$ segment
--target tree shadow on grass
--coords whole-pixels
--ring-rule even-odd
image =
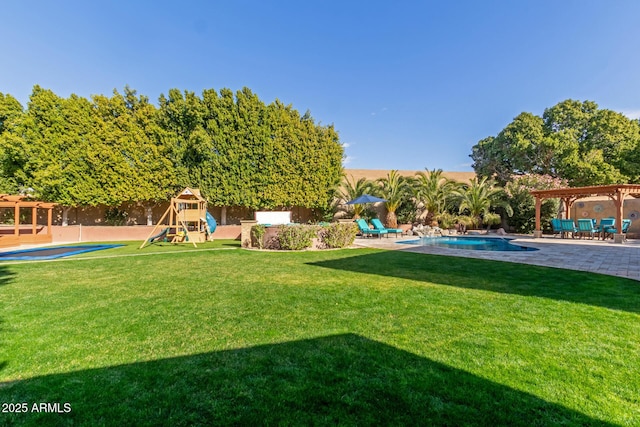
[[[0,265],[0,286],[6,285],[10,283],[14,280],[15,274],[9,267]]]
[[[8,402],[47,402],[71,405],[70,413],[48,413],[5,414],[14,425],[134,425],[138,426],[223,425],[401,425],[610,425],[531,395],[357,335],[345,334],[237,350],[216,352],[39,377],[0,385],[0,401]]]
[[[425,254],[396,250],[394,251],[382,251],[309,263],[309,265],[339,270],[421,281],[451,286],[527,296],[534,296],[579,303],[636,313],[640,312],[640,283],[633,280],[592,273],[505,262]]]
[[[229,247],[240,248],[242,247],[241,244],[240,240],[235,240],[231,242],[226,242],[221,244],[222,247]]]

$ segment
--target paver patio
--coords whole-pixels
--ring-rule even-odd
[[[609,241],[594,240],[564,239],[549,237],[535,239],[530,236],[512,235],[506,238],[513,238],[512,243],[517,245],[538,248],[538,251],[507,252],[502,251],[485,251],[462,249],[455,249],[433,246],[422,246],[406,244],[400,244],[396,242],[417,238],[413,236],[408,236],[396,238],[357,238],[355,244],[359,246],[452,256],[484,259],[527,264],[568,269],[592,272],[640,280],[640,240],[629,240],[623,244],[616,244]]]

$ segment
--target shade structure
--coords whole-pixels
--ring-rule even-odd
[[[351,205],[352,204],[362,204],[369,203],[384,202],[388,200],[380,198],[368,194],[364,194],[346,203],[347,204]]]
[[[615,220],[615,224],[622,224],[624,199],[627,195],[636,198],[640,198],[640,184],[610,184],[608,185],[566,188],[542,190],[531,190],[530,193],[536,198],[535,207],[535,226],[534,237],[542,237],[542,231],[540,219],[541,215],[541,207],[543,199],[556,198],[561,199],[564,205],[566,218],[569,219],[571,206],[577,199],[593,196],[608,196],[614,203],[616,211]],[[623,243],[625,239],[625,235],[621,233],[614,234],[614,242],[619,243]]]

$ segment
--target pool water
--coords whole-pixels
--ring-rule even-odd
[[[33,249],[20,250],[0,253],[0,261],[9,260],[43,260],[54,259],[89,252],[124,246],[119,244],[96,244],[94,245],[86,245],[64,246],[49,247]]]
[[[441,237],[422,237],[418,239],[399,241],[398,244],[412,244],[422,246],[434,246],[455,249],[490,251],[536,251],[539,249],[511,244],[508,239],[500,238],[472,237],[453,237],[443,236]]]

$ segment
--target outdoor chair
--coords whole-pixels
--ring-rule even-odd
[[[551,219],[551,225],[553,236],[557,234],[561,236],[562,238],[562,229],[561,220],[558,218],[555,218]]]
[[[587,235],[589,235],[593,240],[594,236],[600,231],[595,227],[594,227],[592,219],[578,219],[578,232],[580,235],[580,237]]]
[[[386,230],[387,232],[387,237],[389,233],[394,233],[397,238],[398,232],[401,236],[403,232],[403,230],[402,229],[394,228],[386,228],[379,219],[375,218],[371,220],[371,224],[373,225],[374,229],[375,230],[379,230],[381,231]]]
[[[381,237],[382,234],[388,234],[388,230],[378,230],[372,229],[370,228],[368,223],[363,219],[357,219],[355,221],[358,226],[360,232],[362,236],[362,237],[366,237],[376,235],[380,237]]]
[[[599,225],[598,229],[599,231],[600,237],[604,240],[609,237],[609,234],[613,235],[609,230],[615,227],[615,218],[614,218],[608,217],[610,218],[602,218]]]
[[[622,221],[622,225],[621,234],[625,235],[624,236],[625,241],[626,239],[626,235],[631,224],[631,220],[629,219],[625,219]],[[610,234],[612,238],[614,236],[613,235],[618,233],[617,229],[613,227],[609,227],[611,228],[608,228],[607,234]]]
[[[575,224],[574,220],[570,219],[562,219],[561,221],[561,225],[563,237],[567,237],[570,232],[572,238],[574,238],[578,230],[575,225]]]

